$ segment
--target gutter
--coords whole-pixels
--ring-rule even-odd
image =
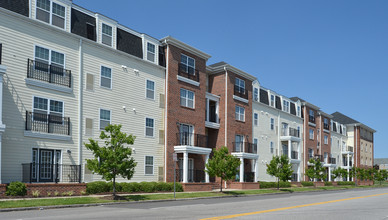
[[[166,66],[165,89],[165,107],[164,124],[165,129],[164,136],[164,164],[165,162],[164,171],[164,182],[167,182],[167,141],[167,128],[168,122],[167,124],[168,116],[167,118],[168,110],[168,83],[169,63],[168,65],[169,59],[169,44],[168,46],[167,41],[165,38],[165,42],[167,46]]]
[[[78,164],[81,165],[82,165],[82,149],[83,145],[82,138],[82,120],[83,116],[82,114],[83,110],[82,106],[83,90],[83,85],[82,81],[83,77],[83,55],[82,46],[83,42],[82,39],[80,39],[79,44],[79,81],[78,100]],[[82,178],[82,174],[81,172],[81,176]]]

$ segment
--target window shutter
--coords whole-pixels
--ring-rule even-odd
[[[2,64],[2,44],[0,44],[0,64]]]
[[[92,74],[87,74],[86,83],[86,89],[89,90],[94,90],[94,75]]]
[[[159,103],[159,107],[161,108],[165,108],[165,95],[164,94],[160,94]]]
[[[164,130],[159,130],[159,144],[164,144],[164,134],[165,136]]]
[[[85,135],[90,136],[94,135],[93,134],[93,119],[87,118],[85,120]]]
[[[163,166],[159,166],[158,169],[158,181],[163,181],[164,179],[164,167]]]

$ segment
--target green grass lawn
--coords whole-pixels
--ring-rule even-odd
[[[0,201],[0,208],[10,208],[29,207],[47,206],[62,205],[83,204],[103,203],[110,202],[114,202],[111,200],[105,200],[93,197],[78,197],[76,198],[68,198],[46,199],[38,199],[20,200],[4,201]]]

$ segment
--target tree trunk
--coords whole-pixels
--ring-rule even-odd
[[[113,179],[113,195],[115,201],[116,199],[116,194],[115,181],[115,176]]]
[[[278,191],[280,188],[280,179],[278,177]]]
[[[220,191],[221,193],[222,191],[222,181],[223,183],[222,179],[223,180],[221,176],[221,178]]]

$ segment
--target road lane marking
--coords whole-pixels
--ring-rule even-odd
[[[288,207],[280,208],[273,209],[260,211],[244,213],[237,214],[231,215],[214,217],[201,219],[202,220],[217,220],[228,219],[245,216],[260,214],[265,213],[273,212],[291,209],[306,207],[311,206],[326,204],[331,203],[346,201],[364,198],[379,196],[384,195],[388,195],[388,193],[381,193],[383,194],[378,194],[365,196],[348,198],[344,199],[334,200],[322,202],[306,204],[302,205]]]

